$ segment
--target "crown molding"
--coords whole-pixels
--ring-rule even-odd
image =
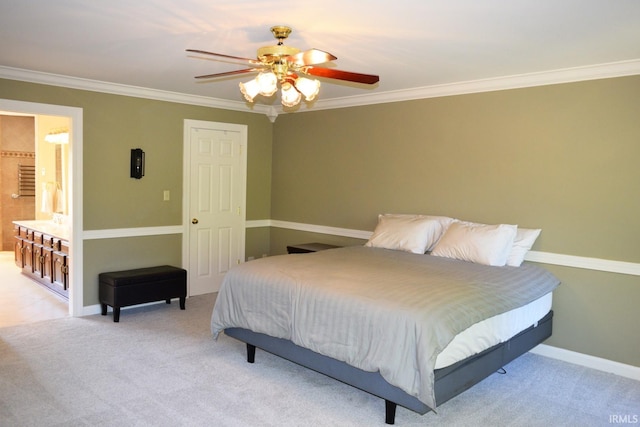
[[[238,111],[265,114],[271,114],[272,107],[257,104],[249,108],[246,103],[201,96],[120,84],[47,73],[36,71],[0,66],[0,78],[78,89],[141,98],[172,102]]]
[[[294,112],[303,112],[423,99],[539,86],[628,76],[640,74],[640,59],[631,60],[523,74],[429,86],[359,95],[333,99],[319,99],[311,106],[303,105]],[[114,94],[216,108],[238,111],[265,114],[273,124],[279,114],[290,113],[281,106],[254,104],[250,107],[245,103],[214,98],[111,83],[16,68],[0,66],[0,78],[16,80]]]
[[[549,85],[627,76],[640,74],[640,59],[631,60],[539,72],[515,75],[438,85],[427,86],[401,90],[367,94],[335,99],[319,99],[312,107],[302,108],[298,111],[311,111],[368,105],[413,100],[486,92]]]

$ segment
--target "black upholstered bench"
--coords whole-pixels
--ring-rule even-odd
[[[113,272],[99,273],[99,298],[101,305],[102,315],[107,315],[107,305],[113,307],[114,322],[119,322],[120,308],[127,306],[163,300],[170,304],[172,298],[180,298],[180,308],[184,311],[187,291],[186,286],[187,270],[171,266],[160,266]]]

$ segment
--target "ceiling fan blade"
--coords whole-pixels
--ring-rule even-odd
[[[297,65],[302,66],[312,65],[324,63],[338,59],[333,54],[316,49],[311,49],[287,57],[287,61]]]
[[[215,78],[219,77],[235,75],[239,74],[243,74],[251,72],[255,72],[259,71],[259,69],[251,68],[247,68],[249,69],[244,69],[225,72],[197,76],[194,78],[199,79],[204,79]]]
[[[379,76],[375,75],[357,73],[333,69],[318,67],[308,67],[301,70],[303,72],[310,75],[354,82],[366,84],[376,84],[379,80]]]
[[[223,54],[205,51],[203,50],[190,49],[186,49],[187,52],[189,52],[215,56],[244,61],[246,61],[250,63],[261,63],[255,59],[246,58]]]

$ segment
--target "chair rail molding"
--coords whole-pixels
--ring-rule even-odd
[[[525,260],[533,262],[600,271],[640,276],[640,263],[611,260],[538,251],[529,251],[525,257]],[[362,239],[368,240],[372,234],[372,231],[357,230],[318,225],[276,220],[260,220],[256,221],[247,221],[246,228],[265,227],[274,227],[294,230]]]

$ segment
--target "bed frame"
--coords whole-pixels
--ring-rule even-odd
[[[385,424],[394,424],[397,404],[421,414],[432,410],[415,397],[386,382],[378,372],[367,372],[347,364],[296,345],[290,341],[240,328],[227,328],[224,333],[247,344],[247,361],[254,364],[255,350],[259,348],[377,396],[385,400]],[[516,358],[525,353],[551,336],[553,311],[550,311],[538,324],[528,328],[504,343],[499,344],[471,357],[444,368],[435,370],[435,390],[436,404],[440,405],[476,384]]]

